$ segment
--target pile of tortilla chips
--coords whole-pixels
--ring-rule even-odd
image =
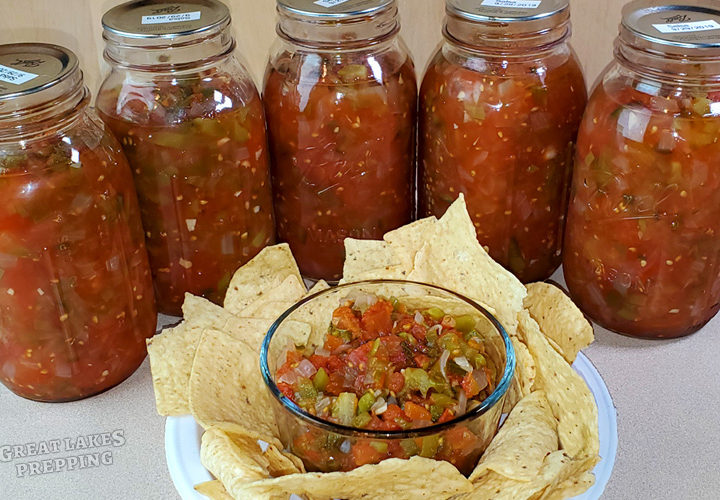
[[[408,460],[390,459],[345,473],[306,473],[300,460],[283,449],[267,389],[260,374],[259,351],[266,330],[280,314],[304,296],[329,287],[321,281],[308,293],[287,244],[267,248],[234,275],[223,308],[188,294],[183,309],[185,320],[178,326],[153,337],[148,344],[158,412],[164,416],[191,414],[204,429],[201,452],[202,463],[218,479],[195,487],[199,492],[213,499],[287,499],[292,493],[310,499],[447,499],[560,499],[580,494],[595,482],[591,471],[599,459],[597,409],[592,393],[571,366],[578,351],[593,341],[592,327],[561,290],[543,282],[524,287],[514,276],[492,260],[478,242],[462,196],[441,219],[427,218],[387,234],[382,241],[346,240],[345,282],[383,278],[404,279],[429,283],[453,289],[485,305],[501,321],[512,338],[519,366],[505,404],[508,418],[468,479],[449,463],[418,457]],[[329,316],[319,315],[296,324],[298,346],[329,323]]]

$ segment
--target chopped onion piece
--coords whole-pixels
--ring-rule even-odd
[[[326,408],[331,404],[331,400],[329,397],[325,397],[316,402],[315,406],[316,414],[321,414],[325,408]]]
[[[282,375],[278,380],[279,383],[285,383],[290,385],[294,385],[297,381],[299,376],[296,370],[291,370],[290,371]]]
[[[370,410],[377,415],[379,415],[383,413],[387,410],[387,404],[383,397],[379,397],[371,407]]]
[[[302,377],[308,378],[312,377],[317,371],[314,365],[307,359],[303,359],[294,370]]]
[[[467,405],[467,397],[465,391],[461,389],[459,393],[458,402],[456,406],[456,416],[460,416],[466,413]]]
[[[437,324],[428,329],[428,333],[434,332],[435,333],[439,336],[442,332],[442,326],[441,324]]]
[[[324,349],[324,347],[319,347],[321,348],[317,348],[314,353],[315,354],[322,357],[329,357],[331,353],[329,350]]]
[[[351,441],[346,439],[340,446],[339,448],[342,453],[347,454],[351,451]]]
[[[473,368],[469,361],[464,356],[460,356],[453,359],[454,362],[462,369],[467,372],[472,372]]]
[[[391,396],[390,395],[387,401],[388,404],[393,404],[397,405],[398,403],[397,399],[395,397]]]
[[[370,294],[357,290],[353,290],[340,302],[352,301],[355,307],[359,308],[362,311],[364,311],[371,306],[378,302],[378,297],[374,295]]]
[[[443,376],[447,381],[446,366],[446,365],[450,355],[450,353],[448,350],[444,350],[439,360],[440,364],[440,369]]]
[[[473,377],[477,383],[480,391],[484,390],[488,386],[488,382],[487,377],[485,371],[480,369],[477,369],[472,372]]]
[[[424,319],[422,315],[419,311],[416,311],[414,317],[414,319],[415,323],[422,324],[424,323]]]

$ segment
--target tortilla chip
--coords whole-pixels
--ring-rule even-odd
[[[214,481],[209,481],[195,485],[194,489],[199,493],[212,500],[233,500],[225,488],[220,480],[212,480]]]
[[[515,407],[483,455],[478,465],[469,478],[472,482],[488,471],[493,471],[506,477],[522,481],[529,481],[536,477],[542,466],[545,457],[550,453],[558,450],[557,423],[543,391],[537,391],[521,400]]]
[[[555,470],[557,471],[552,481],[546,488],[540,499],[547,500],[549,499],[560,500],[576,496],[584,492],[592,486],[595,482],[595,476],[590,472],[599,461],[599,457],[587,457],[573,460],[560,452],[559,451],[547,458],[546,462],[556,462]]]
[[[227,491],[231,494],[236,486],[255,481],[265,479],[269,476],[269,463],[256,439],[236,433],[233,437],[214,427],[209,427],[202,436],[200,459],[204,467],[221,481]]]
[[[286,310],[303,297],[307,292],[304,283],[295,276],[291,275],[286,277],[280,285],[273,289],[266,292],[259,298],[249,305],[241,310],[237,311],[233,311],[237,316],[244,317],[276,319]]]
[[[570,457],[588,456],[595,457],[599,452],[598,419],[597,408],[592,394],[585,382],[550,345],[541,332],[536,322],[532,319],[527,311],[522,311],[519,316],[519,329],[521,338],[535,360],[536,368],[535,388],[544,391],[558,421],[558,431],[561,447]]]
[[[578,353],[594,341],[593,327],[585,318],[582,312],[562,290],[556,286],[546,283],[534,283],[527,285],[528,294],[524,301],[525,307],[544,333],[559,349],[559,353],[572,365]]]
[[[271,398],[260,372],[258,354],[246,343],[218,330],[208,329],[203,334],[197,349],[190,378],[189,407],[196,421],[206,429],[219,422],[237,423],[249,433],[269,443],[282,447],[277,438],[279,434],[273,411]]]
[[[436,217],[432,216],[417,221],[385,234],[383,240],[389,244],[399,268],[409,273],[415,266],[415,257],[417,253],[434,232],[437,221]]]
[[[528,395],[532,392],[534,386],[536,375],[536,366],[534,358],[531,355],[526,345],[516,337],[512,337],[512,342],[515,350],[516,360],[516,377],[518,381],[521,399]]]
[[[445,498],[472,490],[472,484],[453,466],[446,462],[417,457],[408,460],[388,459],[376,465],[366,465],[349,472],[295,474],[248,484],[234,492],[235,498],[250,499],[285,500],[292,494],[304,495],[315,500],[331,500],[336,498],[369,500],[376,499],[408,500]]]
[[[326,290],[330,288],[330,286],[327,282],[323,280],[318,280],[306,294],[305,297],[311,296],[322,291]]]
[[[150,362],[157,412],[164,416],[176,416],[189,414],[188,395],[189,380],[196,347],[202,333],[202,329],[186,323],[183,323],[175,327],[164,331],[147,340],[147,349]]]
[[[288,276],[295,276],[299,283],[303,282],[297,265],[288,245],[284,243],[265,248],[249,262],[237,270],[231,281],[225,298],[224,305],[227,310],[233,313],[237,313],[250,306],[253,302],[267,293],[279,287]]]
[[[435,226],[435,231],[415,257],[415,268],[407,278],[414,281],[431,283],[455,290],[472,299],[487,304],[495,310],[499,321],[511,335],[515,334],[517,323],[517,313],[522,310],[526,289],[517,278],[494,261],[481,246],[477,240],[475,228],[468,214],[462,194]]]
[[[272,477],[306,471],[301,460],[294,455],[280,450],[275,446],[265,442],[255,440],[258,444],[264,456],[268,461],[268,472]],[[234,423],[224,422],[214,424],[212,428],[228,435],[237,444],[238,440],[242,441],[248,438],[255,438],[255,434],[248,434],[247,430],[241,426]]]

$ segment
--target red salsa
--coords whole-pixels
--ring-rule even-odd
[[[617,332],[643,337],[676,337],[694,332],[715,315],[720,307],[720,239],[720,171],[717,167],[720,161],[720,92],[692,92],[614,73],[605,79],[592,96],[579,138],[572,200],[570,205],[564,262],[565,278],[575,301],[598,323]]]
[[[378,431],[394,431],[418,429],[452,420],[477,406],[492,393],[496,385],[497,369],[486,353],[484,336],[475,329],[476,319],[472,316],[449,316],[437,307],[412,309],[394,299],[372,298],[361,307],[350,299],[336,309],[323,346],[311,350],[288,349],[276,374],[277,385],[282,393],[306,411],[322,419],[345,426]],[[327,435],[311,430],[296,437],[291,450],[308,464],[317,464],[317,470],[347,470],[393,457],[406,458],[417,455],[449,461],[468,474],[473,469],[482,450],[482,440],[465,425],[459,424],[446,432],[415,439],[387,441],[325,442]]]
[[[30,140],[26,147],[5,150],[0,147],[0,269],[0,381],[20,396],[43,401],[65,401],[86,397],[118,384],[138,367],[146,355],[145,340],[155,333],[156,318],[151,279],[136,196],[129,168],[117,142],[86,116],[82,116],[72,132],[62,138]]]
[[[479,241],[488,249],[490,255],[525,283],[548,278],[561,262],[561,247],[575,139],[587,98],[582,71],[571,51],[562,51],[544,59],[503,62],[454,54],[449,50],[440,50],[429,66],[421,90],[419,202],[422,215],[442,215],[460,193],[464,193],[470,214],[475,224]]]
[[[98,106],[104,119],[121,142],[134,173],[160,312],[179,315],[185,292],[203,296],[217,303],[222,302],[232,274],[274,239],[274,220],[269,179],[269,164],[263,108],[255,87],[249,79],[238,79],[218,71],[208,71],[193,77],[157,79],[146,83],[127,83],[114,87],[105,87],[98,99]]]
[[[273,179],[279,238],[289,244],[305,277],[335,281],[341,278],[344,256],[344,238],[349,237],[360,239],[379,239],[385,233],[409,222],[413,205],[412,184],[414,157],[415,112],[417,91],[413,65],[407,56],[399,54],[381,54],[349,63],[344,57],[314,54],[299,58],[283,52],[270,64],[264,95],[273,155]]]

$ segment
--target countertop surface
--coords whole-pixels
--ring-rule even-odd
[[[596,327],[596,342],[584,351],[604,378],[617,408],[619,445],[615,468],[603,498],[608,500],[717,499],[720,491],[720,315],[693,336],[673,341],[645,341],[626,338]],[[164,452],[164,419],[155,413],[149,364],[146,360],[139,370],[123,384],[101,395],[79,402],[59,404],[36,403],[19,398],[0,385],[0,499],[42,499],[46,500],[87,499],[179,499],[167,470]],[[43,456],[18,456],[34,447],[40,450],[44,446],[49,453]],[[58,473],[54,469],[63,457],[67,461]],[[89,466],[88,455],[96,457],[98,465]]]

